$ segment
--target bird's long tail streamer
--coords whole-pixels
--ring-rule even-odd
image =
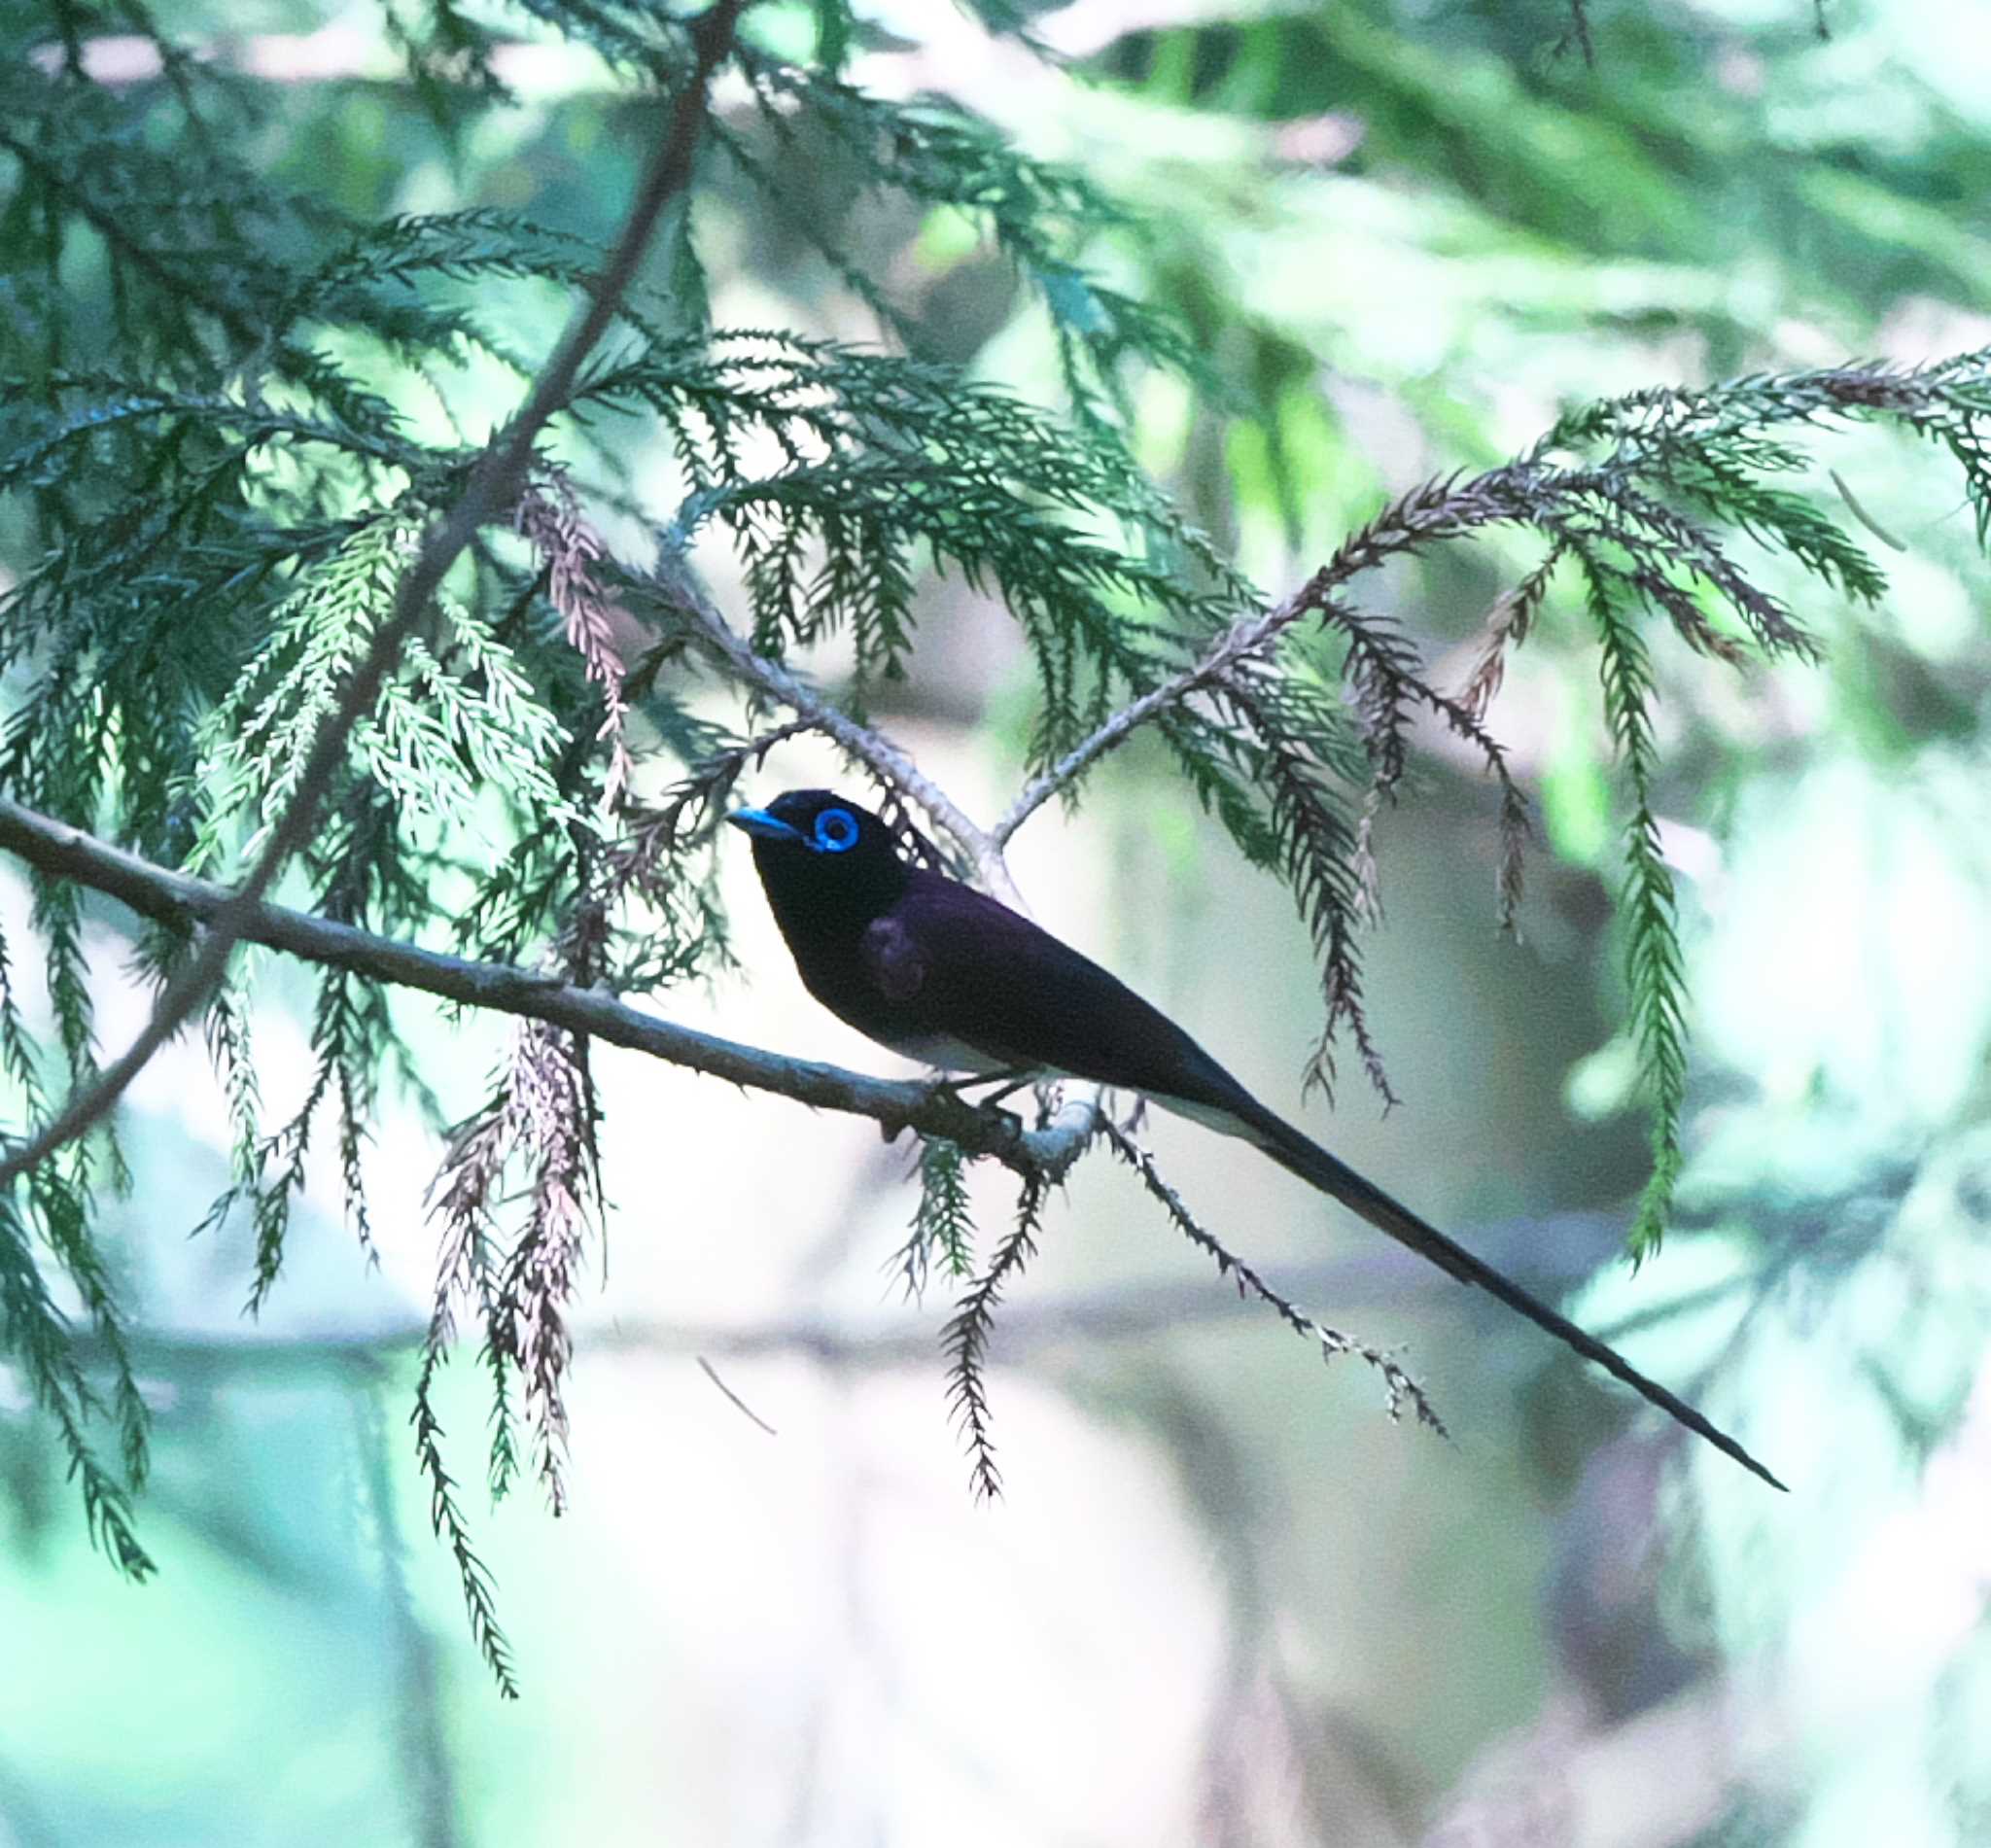
[[[1336,1157],[1268,1110],[1236,1129],[1291,1172],[1340,1202],[1371,1224],[1458,1279],[1480,1287],[1617,1377],[1688,1429],[1693,1431],[1780,1491],[1788,1486],[1739,1444],[1688,1403],[1630,1365],[1623,1356],[1419,1217]]]

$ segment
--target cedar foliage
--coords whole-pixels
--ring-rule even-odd
[[[1794,485],[1808,436],[1853,422],[1889,423],[1948,452],[1984,532],[1991,519],[1991,358],[1974,353],[1915,371],[1853,365],[1686,392],[1660,387],[1570,412],[1521,458],[1396,497],[1283,603],[1253,584],[1135,464],[1126,437],[1130,389],[1150,368],[1214,391],[1195,331],[1094,273],[1087,253],[1133,221],[1084,176],[1031,159],[959,107],[869,96],[843,76],[860,23],[842,0],[817,0],[814,57],[779,54],[749,15],[706,126],[699,188],[733,185],[806,236],[880,326],[877,345],[711,323],[695,195],[673,215],[652,282],[618,304],[614,337],[586,366],[512,513],[454,570],[360,726],[290,884],[297,904],[368,930],[645,995],[723,966],[728,949],[712,877],[723,795],[770,744],[803,726],[715,638],[684,555],[716,534],[739,568],[753,656],[781,665],[832,639],[850,644],[846,713],[903,673],[930,577],[957,573],[1012,613],[1036,674],[1027,772],[1065,798],[1140,716],[1248,861],[1288,884],[1320,954],[1325,1018],[1309,1078],[1331,1085],[1341,1036],[1385,1099],[1389,1081],[1362,1001],[1361,936],[1379,908],[1375,828],[1403,785],[1415,714],[1429,712],[1477,750],[1500,789],[1499,914],[1518,900],[1528,810],[1485,717],[1506,660],[1555,597],[1589,620],[1625,786],[1624,912],[1630,1018],[1652,1104],[1653,1171],[1630,1236],[1635,1257],[1657,1249],[1681,1164],[1688,1011],[1671,877],[1659,848],[1650,632],[1659,623],[1723,664],[1812,652],[1812,631],[1743,558],[1779,553],[1838,596],[1872,603],[1885,581],[1860,539]],[[382,622],[422,531],[454,504],[480,453],[491,378],[523,396],[543,357],[519,341],[505,291],[584,292],[602,258],[588,241],[493,207],[369,220],[268,183],[253,151],[282,98],[182,43],[134,3],[9,17],[0,51],[0,522],[12,575],[0,599],[0,794],[174,869],[235,878],[292,797],[310,740]],[[460,1565],[475,1637],[507,1692],[511,1659],[449,1470],[430,1386],[467,1318],[490,1382],[492,1495],[530,1472],[560,1506],[569,1308],[603,1200],[586,1044],[531,1023],[445,1150],[432,1203],[444,1236],[412,1425],[437,1528]],[[67,1454],[92,1536],[134,1578],[151,1571],[130,1509],[146,1476],[146,1413],[96,1214],[131,1183],[113,1122],[43,1163],[0,1203],[0,1337]],[[368,1238],[364,1148],[385,1075],[408,1062],[379,986],[343,967],[320,972],[308,1094],[285,1121],[264,1112],[249,1026],[254,970],[238,962],[202,1019],[231,1122],[231,1180],[204,1223],[244,1213],[256,1234],[249,1307],[275,1288],[312,1138],[333,1139],[355,1235]],[[913,330],[862,251],[821,239],[791,176],[802,145],[831,145],[878,194],[967,215],[1035,303],[1058,365],[1060,402],[1035,405],[909,346]],[[0,1047],[10,1136],[24,1136],[97,1067],[79,889],[34,870],[31,943],[0,946]],[[903,1274],[918,1289],[934,1264],[964,1291],[945,1341],[978,1486],[996,1486],[982,1371],[994,1303],[1037,1238],[1045,1182],[1027,1176],[1015,1225],[977,1276],[959,1149],[929,1140]],[[1360,601],[1365,574],[1501,528],[1533,536],[1539,562],[1495,605],[1469,682],[1440,687],[1412,638]],[[444,148],[506,101],[502,32],[446,0],[393,10],[388,30]],[[533,31],[590,47],[635,97],[673,94],[691,68],[690,15],[651,5],[532,5]],[[1345,1347],[1237,1264],[1119,1130],[1112,1140],[1173,1222],[1303,1333]],[[112,29],[150,43],[156,76],[99,82],[85,48]],[[651,506],[619,458],[653,433],[669,445],[676,503]],[[20,958],[44,963],[53,1027],[38,1037],[14,998]],[[187,952],[187,932],[150,924],[133,941],[139,967],[161,980]],[[656,559],[616,556],[589,506],[651,532]],[[862,752],[853,764],[910,825],[906,789]],[[632,616],[656,638],[640,659],[617,656],[614,620]],[[1436,1422],[1414,1383],[1375,1353],[1398,1401]],[[696,704],[716,677],[737,695],[729,725]]]

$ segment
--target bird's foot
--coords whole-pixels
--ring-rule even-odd
[[[977,1112],[993,1109],[1013,1093],[1033,1081],[1034,1073],[1012,1070],[1001,1070],[953,1078],[937,1077],[928,1085],[927,1096],[934,1102],[944,1101]],[[1013,1129],[1013,1133],[1020,1137],[1026,1129],[1021,1117],[1012,1111],[996,1111]],[[966,1095],[971,1090],[992,1083],[998,1089],[979,1100]],[[887,1140],[895,1139],[896,1131],[887,1126]]]
[[[939,1077],[932,1082],[929,1095],[954,1100],[966,1107],[977,1108],[996,1105],[1033,1080],[1034,1072],[1013,1069],[1004,1069],[951,1078]],[[965,1095],[971,1090],[985,1085],[996,1085],[996,1089],[978,1102]]]
[[[950,1104],[965,1111],[975,1111],[996,1102],[1028,1081],[1027,1076],[1008,1071],[969,1074],[955,1078],[935,1075],[925,1087],[926,1101],[930,1104]],[[880,1120],[881,1139],[888,1143],[894,1142],[911,1126],[908,1119],[891,1118]],[[970,1089],[989,1083],[998,1083],[1002,1088],[979,1102],[966,1095]],[[1004,1112],[1017,1126],[1020,1133],[1022,1125],[1011,1112]]]

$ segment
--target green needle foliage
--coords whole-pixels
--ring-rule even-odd
[[[909,1238],[890,1267],[901,1277],[908,1296],[921,1298],[935,1265],[952,1281],[962,1282],[973,1276],[975,1231],[965,1180],[966,1160],[959,1146],[941,1137],[922,1138],[919,1168],[920,1195]]]
[[[935,579],[956,574],[1014,617],[1036,678],[1025,770],[1063,797],[1142,723],[1249,860],[1289,885],[1321,958],[1325,1026],[1309,1075],[1327,1084],[1342,1033],[1386,1098],[1383,1052],[1364,1010],[1360,943],[1379,907],[1376,831],[1404,783],[1415,716],[1436,716],[1499,785],[1499,914],[1514,910],[1529,810],[1485,717],[1507,659],[1546,614],[1588,626],[1626,791],[1623,912],[1631,1025],[1653,1105],[1654,1169],[1631,1235],[1635,1256],[1657,1249],[1681,1164],[1689,1006],[1659,808],[1663,778],[1651,637],[1663,628],[1722,663],[1810,654],[1817,645],[1764,568],[1777,554],[1835,596],[1871,603],[1884,580],[1855,533],[1798,485],[1815,439],[1847,423],[1889,423],[1946,451],[1985,532],[1991,517],[1991,360],[1977,353],[1916,371],[1848,366],[1687,392],[1657,388],[1569,413],[1523,457],[1394,498],[1295,591],[1255,584],[1135,461],[1128,413],[1144,379],[1222,394],[1197,327],[1113,285],[1107,254],[1152,228],[1083,174],[1030,157],[961,107],[870,95],[847,76],[867,28],[841,0],[749,14],[707,119],[697,183],[544,438],[508,524],[486,529],[450,575],[356,731],[284,896],[338,924],[615,993],[651,994],[728,965],[712,852],[726,790],[781,736],[828,728],[908,826],[922,797],[868,733],[834,732],[797,672],[825,642],[849,645],[834,713],[856,723],[908,661]],[[410,559],[546,360],[547,308],[591,289],[606,242],[486,205],[411,215],[348,195],[306,157],[264,158],[287,100],[127,3],[0,22],[0,794],[170,870],[234,880],[296,794],[312,738],[384,623]],[[437,1529],[459,1564],[474,1635],[506,1692],[512,1668],[430,1390],[466,1322],[493,1395],[487,1481],[495,1497],[527,1472],[561,1506],[570,1308],[606,1198],[586,1041],[535,1022],[518,1030],[480,1105],[451,1131],[431,1203],[443,1242],[412,1420]],[[98,1216],[130,1177],[110,1126],[44,1161],[0,1205],[0,1341],[67,1452],[93,1538],[132,1577],[150,1571],[129,1509],[146,1474],[146,1416]],[[304,1101],[269,1122],[249,1029],[257,971],[239,961],[202,1020],[229,1120],[231,1179],[202,1226],[245,1215],[255,1234],[248,1307],[276,1288],[313,1133],[333,1137],[355,1233],[370,1238],[364,1147],[390,1075],[426,1098],[433,1084],[364,968],[322,970]],[[592,52],[628,96],[624,140],[640,145],[694,62],[690,12],[600,0],[530,0],[510,26],[431,0],[387,10],[381,28],[449,160],[508,106],[504,52],[558,39]],[[813,210],[805,182],[824,149],[861,195],[972,229],[1017,282],[1056,360],[1056,402],[1032,402],[934,354],[887,275]],[[1047,1182],[1028,1177],[1013,1228],[976,1276],[961,1148],[927,1140],[904,1276],[918,1290],[935,1264],[965,1291],[945,1338],[978,1488],[996,1485],[981,1370],[996,1297],[1035,1248]],[[9,1137],[30,1135],[96,1067],[80,889],[35,868],[31,934],[50,996],[46,1028],[23,1013],[0,945],[0,1066]],[[880,327],[876,344],[778,325],[716,327],[704,231],[722,200],[798,232]],[[1415,638],[1357,598],[1365,575],[1495,529],[1529,535],[1536,561],[1497,601],[1465,685],[1441,687]],[[690,574],[716,542],[733,561],[750,617],[729,639]],[[115,83],[93,72],[87,44],[113,32],[149,49],[149,73]],[[152,924],[136,939],[139,966],[163,980],[187,953],[186,926]],[[1401,109],[1384,139],[1415,139],[1430,91],[1398,65]],[[1229,1267],[1145,1159],[1121,1146],[1159,1203]],[[1240,1272],[1297,1329],[1322,1331]],[[1382,55],[1351,15],[1340,42]],[[1256,383],[1294,376],[1263,349]]]

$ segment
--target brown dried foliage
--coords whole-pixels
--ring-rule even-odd
[[[547,573],[547,596],[564,620],[568,642],[581,658],[587,678],[600,688],[606,713],[596,737],[609,743],[609,760],[604,782],[603,803],[612,810],[628,786],[632,764],[626,734],[629,710],[624,690],[625,668],[615,641],[617,627],[629,628],[631,619],[603,581],[601,567],[608,550],[604,541],[582,513],[571,481],[562,471],[547,469],[518,496],[513,524],[542,559]]]

